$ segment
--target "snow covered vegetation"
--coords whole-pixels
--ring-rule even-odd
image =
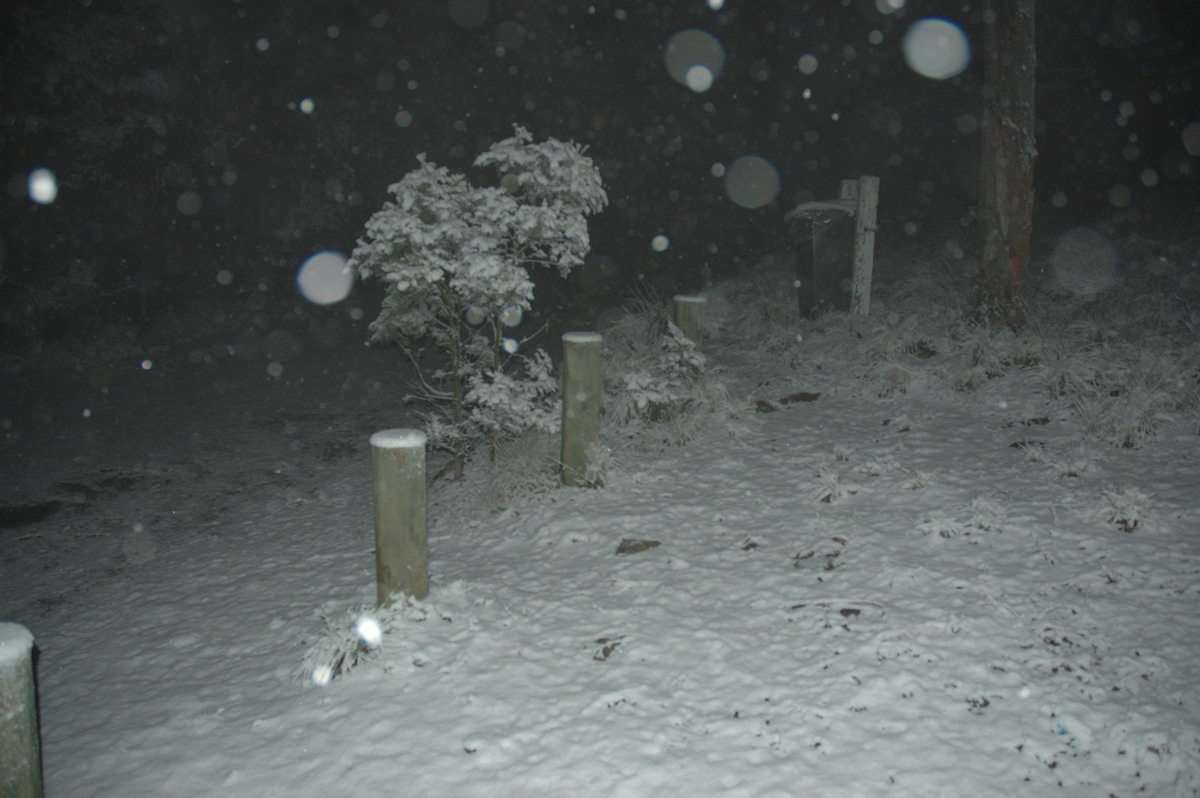
[[[520,324],[533,299],[534,285],[527,269],[532,266],[555,269],[563,277],[582,263],[589,248],[587,216],[603,209],[607,203],[599,172],[580,146],[551,139],[535,144],[528,130],[515,125],[514,135],[493,145],[476,159],[475,166],[493,168],[499,177],[497,186],[474,187],[465,178],[418,156],[419,167],[388,189],[394,198],[369,219],[348,264],[364,277],[383,281],[388,289],[381,313],[371,326],[372,341],[398,341],[415,366],[414,347],[431,342],[445,357],[445,367],[422,381],[422,398],[448,403],[447,412],[429,421],[430,441],[456,453],[456,475],[461,477],[464,454],[479,438],[526,430],[556,427],[554,385],[548,358],[537,352],[528,357],[517,355],[521,342],[509,337],[507,330]]]

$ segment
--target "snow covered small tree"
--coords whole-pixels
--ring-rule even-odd
[[[550,138],[536,145],[527,129],[514,125],[514,136],[495,144],[476,159],[475,166],[495,168],[500,185],[475,188],[465,178],[418,156],[419,167],[388,189],[394,198],[370,218],[349,262],[362,277],[383,280],[387,292],[380,315],[370,326],[373,342],[397,341],[415,365],[414,347],[429,341],[442,351],[448,363],[429,381],[420,376],[424,396],[449,404],[448,418],[431,423],[430,442],[450,447],[455,455],[455,476],[461,477],[467,447],[474,438],[512,430],[524,420],[526,427],[546,426],[546,361],[536,356],[525,361],[527,386],[504,369],[514,348],[504,334],[531,306],[534,290],[527,266],[551,267],[563,277],[582,263],[590,245],[585,216],[602,210],[607,202],[599,172],[582,147]]]

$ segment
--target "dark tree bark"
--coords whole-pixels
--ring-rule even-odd
[[[979,261],[975,277],[974,296],[975,315],[992,326],[1018,327],[1024,324],[1022,297],[1026,283],[1032,225],[1034,167],[1036,162],[1034,93],[1035,94],[1034,0],[984,0],[984,54],[985,76],[978,214],[981,236]]]

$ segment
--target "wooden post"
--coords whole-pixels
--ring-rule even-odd
[[[418,599],[425,598],[429,592],[425,463],[426,434],[422,431],[410,429],[390,429],[374,433],[371,437],[374,489],[377,588],[377,601],[380,606],[389,606],[394,593],[401,592]]]
[[[674,295],[674,322],[680,329],[695,345],[697,350],[701,349],[703,338],[703,315],[706,303],[706,298],[700,295]]]
[[[562,335],[563,353],[562,440],[561,454],[563,483],[570,486],[586,485],[587,451],[598,435],[600,398],[600,355],[602,336],[595,332],[569,332]]]
[[[874,176],[863,176],[858,180],[856,194],[857,204],[853,253],[853,266],[851,312],[860,315],[868,315],[870,308],[870,301],[879,191],[879,178]]]
[[[43,795],[39,735],[32,660],[34,637],[25,626],[14,623],[0,623],[0,795],[4,798],[39,798]]]

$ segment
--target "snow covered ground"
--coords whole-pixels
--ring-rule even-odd
[[[381,646],[322,688],[305,678],[301,663],[346,631],[375,594],[369,433],[416,422],[398,402],[405,383],[395,352],[363,349],[353,335],[322,345],[297,328],[280,377],[266,377],[264,361],[192,342],[161,351],[152,367],[83,365],[55,376],[46,362],[6,374],[3,450],[5,528],[0,533],[0,619],[26,624],[36,636],[46,792],[54,797],[411,795],[416,796],[1191,796],[1200,792],[1200,417],[1197,391],[1200,260],[1191,246],[1129,248],[1124,284],[1090,299],[1042,292],[1026,334],[980,331],[963,320],[963,282],[947,265],[881,264],[872,315],[797,322],[786,277],[766,269],[709,295],[721,328],[706,343],[710,375],[729,395],[677,420],[607,427],[608,481],[601,489],[553,488],[552,440],[511,445],[495,466],[473,462],[464,481],[437,480],[430,491],[431,596],[379,616],[386,630]]]

